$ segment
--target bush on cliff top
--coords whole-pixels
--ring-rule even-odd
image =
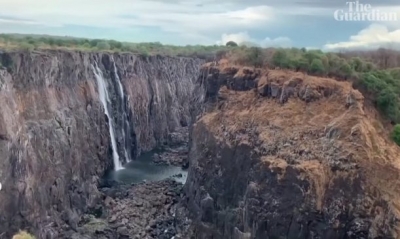
[[[400,146],[400,124],[397,124],[394,128],[394,129],[392,133],[392,138],[394,141],[395,142]]]
[[[367,73],[362,74],[360,80],[361,85],[365,87],[367,91],[375,102],[378,108],[387,118],[396,123],[400,123],[400,97],[399,99],[400,91],[400,80],[398,77],[397,79],[392,76],[389,71],[381,70],[379,71],[371,71]]]

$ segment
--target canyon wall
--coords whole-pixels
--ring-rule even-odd
[[[192,127],[189,160],[189,174],[185,186],[186,202],[194,223],[194,238],[261,239],[296,238],[300,239],[313,238],[335,239],[344,238],[399,238],[400,160],[400,148],[391,142],[383,126],[374,116],[374,110],[364,106],[364,97],[347,82],[339,82],[331,79],[314,77],[291,71],[267,70],[233,66],[221,63],[220,65],[205,64],[198,82],[204,96],[204,105],[199,104],[191,109],[195,121]]]
[[[97,66],[108,84],[110,95],[110,104],[121,104],[112,106],[111,118],[116,125],[121,124],[125,127],[128,119],[130,142],[123,142],[122,131],[115,136],[122,162],[131,159],[143,151],[147,151],[167,143],[169,134],[177,128],[189,124],[189,103],[200,66],[204,62],[195,59],[151,56],[147,57],[128,54],[89,53],[73,51],[44,51],[40,52],[22,52],[0,53],[0,144],[0,182],[2,186],[0,193],[0,237],[7,236],[19,229],[32,229],[39,238],[47,236],[56,237],[53,227],[75,228],[78,220],[78,215],[87,210],[95,210],[91,207],[98,199],[97,184],[101,175],[108,169],[113,167],[108,119],[105,115],[103,106],[100,102],[93,66]],[[129,144],[131,150],[128,156],[121,151],[121,144]],[[120,109],[126,109],[126,115],[122,115]],[[124,100],[115,100],[122,95]]]

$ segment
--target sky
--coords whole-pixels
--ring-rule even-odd
[[[201,44],[206,45],[223,44],[232,40],[238,43],[250,42],[263,47],[301,47],[328,50],[357,49],[369,49],[384,47],[400,49],[400,0],[361,0],[357,3],[345,0],[158,0],[13,0],[0,0],[0,33],[43,34],[91,38],[112,39],[131,42],[160,42],[164,44],[183,45],[192,45]],[[345,14],[361,17],[351,22],[345,19]]]

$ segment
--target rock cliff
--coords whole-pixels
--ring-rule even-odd
[[[54,235],[52,227],[64,227],[75,228],[79,214],[91,208],[98,199],[97,183],[100,176],[108,169],[112,168],[111,144],[108,124],[112,121],[116,129],[116,142],[121,161],[132,159],[141,152],[150,150],[168,142],[168,135],[177,128],[188,124],[190,98],[202,61],[194,59],[151,56],[147,57],[125,54],[91,53],[62,51],[43,51],[41,52],[22,52],[0,53],[0,103],[0,180],[2,187],[0,194],[0,228],[1,236],[7,236],[21,228],[33,230],[39,238]],[[110,119],[105,116],[103,106],[100,102],[93,66],[98,67],[107,82],[111,106]],[[127,155],[122,152],[125,144],[130,150]],[[129,137],[121,135],[128,132]],[[124,100],[117,100],[118,96]]]
[[[105,204],[110,219],[107,225],[102,227],[102,238],[112,238],[118,235],[155,238],[169,237],[178,233],[193,238],[263,239],[268,238],[327,238],[399,238],[400,190],[400,149],[388,139],[386,130],[377,118],[375,110],[364,104],[364,97],[348,83],[286,71],[238,67],[223,63],[202,65],[203,60],[155,56],[149,57],[125,54],[94,53],[70,51],[0,53],[0,184],[0,237],[9,238],[17,229],[30,229],[40,238],[51,238],[97,234],[98,229],[90,227],[93,217],[87,217],[89,234],[83,232],[79,217],[86,212],[101,213],[96,206]],[[185,139],[180,133],[188,124],[190,128],[189,178],[185,185],[186,205],[193,222],[192,227],[185,231],[176,227],[176,221],[183,222],[185,230],[188,222],[182,207],[177,221],[174,209],[180,194],[179,186],[172,182],[168,182],[121,187],[116,194],[110,188],[105,201],[97,187],[100,175],[113,167],[114,151],[122,163],[133,159],[142,152],[167,144],[177,144]],[[99,84],[104,84],[105,100],[101,101]],[[113,130],[115,142],[110,139],[110,125]],[[143,203],[156,197],[155,202]],[[136,220],[128,220],[125,214]],[[184,156],[177,161],[185,161]]]
[[[364,105],[364,97],[347,82],[340,82],[330,79],[313,77],[300,73],[239,67],[222,64],[218,65],[207,64],[202,69],[198,90],[205,96],[203,106],[191,108],[196,122],[191,128],[191,137],[188,181],[185,186],[188,207],[194,220],[194,238],[230,238],[235,239],[302,238],[399,238],[400,160],[400,150],[388,138],[385,130],[375,116],[375,111]]]

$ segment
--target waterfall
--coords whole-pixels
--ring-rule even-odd
[[[123,169],[122,164],[129,161],[136,156],[136,135],[134,131],[132,113],[128,105],[129,97],[125,96],[123,85],[119,76],[118,71],[113,56],[110,56],[110,65],[105,66],[105,71],[103,74],[96,61],[92,67],[97,81],[100,98],[109,121],[110,132],[113,154],[114,166],[116,170]]]
[[[122,111],[123,126],[122,132],[124,144],[124,153],[126,161],[129,162],[131,157],[128,154],[127,148],[128,149],[130,145],[130,143],[131,143],[126,134],[126,132],[131,132],[127,112],[126,105],[123,88],[121,81],[118,74],[114,59],[112,56],[111,59],[113,63],[114,72],[115,80],[117,83],[119,87],[121,101]]]
[[[117,170],[123,169],[122,164],[119,157],[116,139],[115,135],[115,131],[112,117],[110,117],[109,109],[110,101],[109,95],[107,87],[107,82],[104,80],[102,72],[98,67],[97,63],[96,63],[94,68],[92,64],[92,66],[95,77],[97,81],[100,100],[103,105],[105,112],[106,115],[109,121],[109,130],[111,139],[113,155],[114,169]]]

